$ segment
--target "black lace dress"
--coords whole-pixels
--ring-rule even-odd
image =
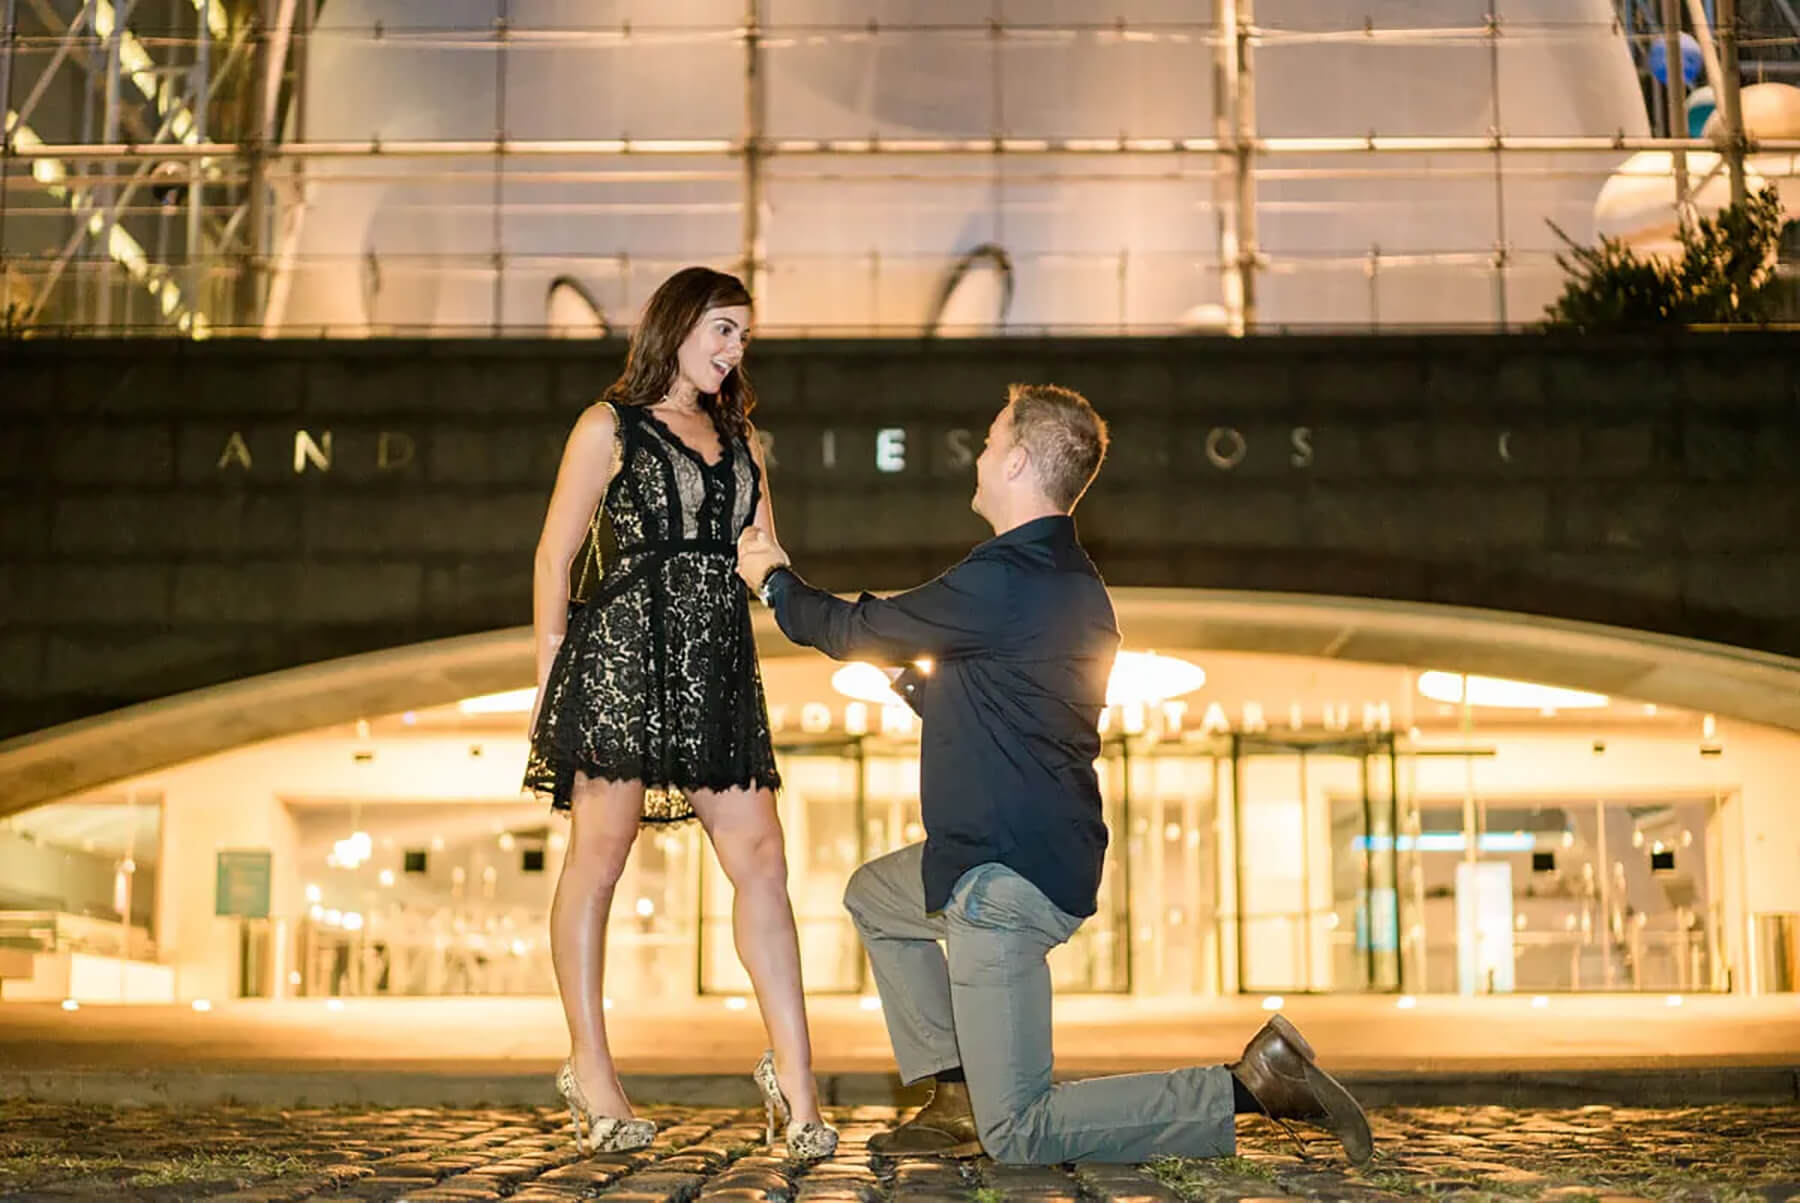
[[[735,538],[750,523],[761,497],[762,477],[743,437],[721,437],[722,458],[710,465],[645,407],[615,406],[615,472],[589,535],[597,557],[603,514],[615,547],[587,601],[573,605],[565,637],[552,662],[533,734],[524,785],[567,810],[575,775],[645,783],[644,822],[675,822],[694,817],[685,795],[692,790],[779,786],[753,636],[746,588],[735,572]]]

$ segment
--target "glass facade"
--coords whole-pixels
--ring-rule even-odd
[[[1796,822],[1784,790],[1800,766],[1800,736],[1625,699],[1570,694],[1560,706],[1443,702],[1425,692],[1434,674],[1396,667],[1193,649],[1173,654],[1205,667],[1206,685],[1185,697],[1106,711],[1099,771],[1110,839],[1099,911],[1051,961],[1060,992],[1192,999],[1231,994],[1352,993],[1764,992],[1794,988],[1793,924],[1765,857]],[[455,706],[373,719],[195,762],[103,798],[71,799],[0,820],[0,943],[32,953],[43,972],[1,985],[5,997],[164,998],[225,995],[322,997],[547,994],[555,990],[545,924],[566,847],[566,824],[516,792],[525,714]],[[836,697],[821,658],[769,660],[770,709],[786,786],[779,801],[807,989],[818,995],[872,996],[873,983],[840,896],[863,861],[920,839],[916,723],[906,711]],[[732,947],[731,889],[697,824],[644,830],[615,893],[609,931],[608,990],[635,999],[714,997],[747,1007],[751,987]],[[267,917],[222,916],[213,882],[219,852],[272,847]]]
[[[1120,0],[1101,13],[1070,4],[681,0],[344,0],[288,6],[259,26],[252,5],[216,0],[93,5],[17,5],[17,35],[0,40],[0,77],[10,138],[0,202],[6,328],[300,335],[593,335],[630,325],[656,282],[691,261],[750,274],[765,331],[893,334],[1076,331],[1101,334],[1318,325],[1515,327],[1537,320],[1562,284],[1559,235],[1664,239],[1676,205],[1668,136],[1701,132],[1712,102],[1679,115],[1647,66],[1662,11],[1622,0],[1471,0],[1370,4],[1315,0]],[[1781,86],[1800,40],[1787,5],[1744,3],[1738,36],[1749,79]],[[1796,197],[1792,150],[1780,121],[1750,134],[1776,142],[1747,169]],[[1693,199],[1708,212],[1725,192],[1717,153],[1692,145]]]

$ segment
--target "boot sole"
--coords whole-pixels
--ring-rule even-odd
[[[1373,1156],[1373,1141],[1366,1115],[1350,1093],[1334,1078],[1316,1065],[1314,1050],[1294,1026],[1278,1013],[1268,1022],[1302,1058],[1307,1082],[1325,1106],[1330,1123],[1330,1129],[1340,1140],[1350,1161],[1357,1166],[1366,1164]]]
[[[956,1160],[973,1159],[984,1155],[984,1151],[979,1142],[966,1142],[941,1149],[896,1151],[888,1148],[876,1148],[871,1144],[869,1151],[875,1155],[893,1159],[922,1158],[940,1158]]]

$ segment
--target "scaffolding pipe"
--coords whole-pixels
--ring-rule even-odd
[[[1716,9],[1720,33],[1720,52],[1723,88],[1720,94],[1720,110],[1723,120],[1725,140],[1724,153],[1728,166],[1731,204],[1741,206],[1747,199],[1745,168],[1746,139],[1742,116],[1738,54],[1737,0],[1717,0]]]
[[[1494,281],[1495,314],[1500,328],[1505,329],[1508,323],[1507,283],[1506,273],[1509,251],[1509,244],[1506,220],[1505,155],[1496,147],[1493,156],[1493,180],[1496,226],[1492,262]],[[1499,16],[1490,12],[1488,20],[1488,42],[1492,112],[1492,129],[1497,137],[1504,127],[1500,83]]]
[[[1244,332],[1255,330],[1257,323],[1256,277],[1258,252],[1257,195],[1255,175],[1256,93],[1253,46],[1254,0],[1235,0],[1235,94],[1233,100],[1233,140],[1236,151],[1236,192],[1235,217],[1242,327]]]
[[[196,315],[204,309],[205,285],[203,247],[203,204],[206,158],[195,156],[190,161],[188,207],[186,226],[187,294],[190,313]],[[209,129],[210,91],[211,29],[204,12],[196,10],[197,31],[195,60],[189,78],[189,104],[193,113],[195,149],[204,151]]]
[[[763,44],[759,0],[746,0],[744,37],[745,67],[744,118],[742,142],[742,212],[740,277],[753,299],[760,296],[760,269],[764,255],[761,215],[763,200],[762,166],[766,92],[762,60]]]
[[[1715,103],[1723,105],[1723,75],[1719,56],[1713,40],[1704,0],[1688,0],[1689,17],[1702,53],[1702,58],[1709,84],[1714,91]]]
[[[1667,82],[1666,88],[1669,137],[1675,137],[1686,133],[1686,84],[1680,49],[1681,20],[1680,13],[1680,0],[1662,0],[1662,12]],[[1684,150],[1674,148],[1671,152],[1675,190],[1675,207],[1678,223],[1685,220],[1688,212],[1689,185],[1687,156]]]
[[[272,66],[263,81],[262,121],[259,127],[262,141],[268,145],[276,141],[275,121],[279,111],[280,87],[285,73],[297,10],[297,0],[279,0],[280,6],[277,12],[271,38],[269,60]]]
[[[81,89],[82,108],[78,136],[85,141],[98,141],[95,123],[95,93],[105,85],[97,79],[93,55],[83,50],[80,59],[87,74]],[[87,273],[78,272],[74,284],[69,314],[85,319],[88,296],[85,286]],[[96,19],[97,0],[84,0],[80,20],[99,37]],[[82,185],[73,194],[82,198],[89,196],[93,187],[91,165],[84,164],[77,173]],[[71,235],[72,245],[78,252],[86,230],[77,211]],[[41,291],[33,312],[40,312],[48,301],[49,287]]]
[[[1231,142],[1237,59],[1232,34],[1237,14],[1233,0],[1214,0],[1214,16],[1219,35],[1214,42],[1213,100],[1215,136],[1209,149],[1214,154],[1213,195],[1217,262],[1220,270],[1220,289],[1226,332],[1236,337],[1244,334],[1242,286],[1238,265],[1238,234],[1233,209],[1237,198],[1233,183],[1237,162],[1219,152]]]
[[[5,0],[0,37],[4,38],[4,50],[0,54],[0,333],[9,332],[13,324],[13,308],[10,273],[6,266],[6,223],[8,208],[4,183],[6,162],[12,154],[13,132],[10,116],[12,77],[17,38],[17,0]]]
[[[292,287],[293,267],[307,214],[309,199],[309,180],[305,160],[296,160],[292,165],[288,182],[290,195],[286,210],[278,216],[283,224],[276,237],[268,296],[263,308],[261,334],[271,338],[279,332]],[[292,137],[303,142],[306,132],[305,126],[308,69],[307,54],[311,41],[308,23],[316,14],[312,2],[299,7],[297,18],[299,26],[293,49],[295,84]],[[419,173],[408,173],[406,181],[415,184],[420,182]],[[455,182],[461,182],[464,177],[457,172]],[[450,175],[445,178],[434,182],[451,182]]]
[[[494,335],[503,332],[505,321],[505,280],[506,262],[505,227],[505,196],[506,170],[501,159],[495,166],[492,220],[492,269],[491,320]],[[503,148],[507,143],[509,125],[507,99],[511,28],[508,0],[500,0],[495,32],[499,50],[495,63],[495,144]],[[372,323],[375,314],[365,315]]]
[[[11,153],[13,131],[9,117],[13,68],[17,41],[17,0],[4,0],[4,17],[0,19],[0,36],[4,41],[4,53],[0,53],[0,158]]]
[[[496,157],[740,157],[744,148],[732,140],[490,140],[386,141],[382,140],[294,142],[266,148],[270,160],[390,158],[398,159]],[[1239,149],[1227,138],[1142,140],[1077,140],[1005,139],[926,141],[849,140],[842,142],[767,140],[758,148],[762,158],[909,157],[983,158],[1000,154],[1046,157],[1176,156],[1190,154],[1233,154]],[[1401,154],[1486,154],[1496,152],[1589,154],[1674,150],[1718,152],[1718,142],[1709,139],[1608,136],[1537,137],[1500,135],[1427,137],[1370,135],[1359,137],[1281,137],[1249,139],[1245,147],[1257,156]],[[23,160],[125,161],[147,157],[180,160],[223,158],[248,155],[249,143],[200,144],[73,143],[15,147],[15,156]],[[1800,138],[1757,140],[1757,153],[1800,153]]]
[[[106,79],[102,127],[104,142],[119,141],[120,121],[121,48],[125,28],[131,16],[135,0],[121,0],[114,7],[111,29],[106,36],[104,52]],[[115,187],[108,181],[99,188],[98,206],[105,214],[99,234],[100,255],[96,257],[99,267],[95,300],[95,323],[103,328],[112,324],[112,258],[109,251],[117,218],[114,208],[117,198]]]
[[[264,270],[266,265],[267,190],[269,169],[268,142],[265,132],[274,117],[263,109],[270,90],[266,85],[273,71],[269,22],[269,0],[259,0],[251,10],[251,70],[247,90],[251,108],[247,125],[252,134],[246,145],[247,185],[245,202],[247,231],[240,265],[238,311],[233,320],[241,324],[256,321],[262,311]]]

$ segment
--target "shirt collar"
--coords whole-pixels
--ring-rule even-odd
[[[1071,514],[1053,514],[1031,520],[987,541],[989,545],[1012,545],[1074,539],[1075,525]]]

